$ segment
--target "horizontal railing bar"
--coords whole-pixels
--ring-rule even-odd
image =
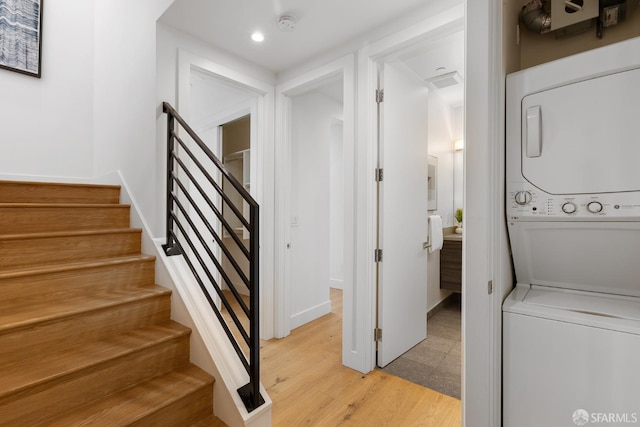
[[[250,341],[248,333],[245,329],[229,302],[222,292],[218,284],[212,276],[210,271],[207,267],[202,257],[196,249],[191,238],[189,238],[187,233],[175,214],[173,215],[175,223],[183,234],[183,237],[191,249],[207,277],[212,283],[218,295],[227,309],[234,323],[239,330],[243,338],[248,345]],[[182,254],[187,258],[188,258],[188,255]],[[208,290],[204,292],[208,295]]]
[[[224,165],[207,146],[197,135],[193,129],[189,126],[173,107],[168,102],[163,102],[163,112],[171,114],[193,139],[207,156],[211,159],[218,168],[248,203],[253,206],[257,206],[258,204],[244,187],[227,169]]]
[[[242,222],[245,227],[249,228],[250,226],[249,222],[245,219],[243,214],[233,203],[221,187],[215,181],[189,148],[187,146],[178,136],[175,136],[176,139],[199,169],[226,203],[232,210],[236,217]],[[173,156],[185,172],[189,170],[178,156]]]
[[[198,191],[205,200],[216,216],[239,246],[243,246],[238,236],[235,235],[233,228],[224,217],[224,216],[211,200],[210,198],[202,188],[195,178],[180,159],[176,158],[177,163],[181,166],[182,169],[189,178],[190,182],[194,184],[198,190]],[[249,258],[249,251],[241,249],[248,260]],[[172,172],[172,178],[175,180],[179,180],[176,174]],[[182,188],[184,193],[186,194],[190,193],[183,186]],[[252,228],[247,222],[248,229],[251,230]],[[244,224],[244,216],[240,219]]]
[[[205,227],[210,231],[213,236],[215,241],[220,245],[223,251],[242,280],[245,285],[249,288],[249,280],[246,276],[240,265],[239,265],[218,234],[213,228],[195,202],[188,193],[183,194],[188,200],[195,211],[205,224]],[[184,187],[182,183],[179,179],[174,180],[184,192]],[[179,203],[178,199],[173,193],[172,196],[177,203]],[[185,208],[183,214],[188,217],[188,215]],[[193,226],[194,230],[197,227]]]
[[[191,219],[186,213],[184,207],[180,201],[174,198],[176,204],[185,217],[191,228],[198,238],[198,239],[222,276],[226,283],[232,291],[233,294],[240,306],[246,315],[249,316],[249,310],[244,302],[235,288],[235,286],[226,273],[224,269],[210,249],[207,243],[204,239],[201,234],[196,228]],[[221,290],[213,278],[212,280],[219,295]],[[172,214],[180,227],[181,222],[177,218],[177,216],[172,213]],[[248,282],[246,284],[247,288],[251,288]],[[188,239],[188,235],[185,234],[185,239]],[[225,246],[222,251],[226,250]]]
[[[224,217],[222,213],[215,205],[207,194],[184,163],[179,157],[174,157],[178,165],[185,174],[189,177],[189,181],[193,183],[197,187],[198,191],[205,199],[213,211],[217,218],[222,223],[224,227],[228,232],[232,232],[233,228]],[[220,192],[220,188],[215,182],[211,182],[214,187],[219,194]],[[177,180],[178,176],[176,175],[177,171],[172,171],[171,178]],[[183,190],[187,193],[189,191]],[[207,178],[210,179],[209,175]]]
[[[184,255],[186,252],[175,233],[171,233],[180,249],[186,262],[199,285],[206,298],[224,330],[236,352],[241,362],[247,371],[248,373],[250,370],[250,366],[243,351],[238,344],[236,339],[226,323],[226,321],[216,306],[215,303],[207,291],[203,282],[189,257]]]

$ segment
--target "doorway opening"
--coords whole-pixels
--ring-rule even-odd
[[[344,280],[344,221],[345,211],[344,188],[344,157],[343,153],[344,121],[343,78],[338,76],[327,80],[320,81],[288,96],[290,119],[289,123],[288,182],[287,198],[288,226],[286,231],[287,263],[286,272],[289,298],[288,329],[292,330],[331,312],[330,288],[342,289]]]
[[[424,386],[461,399],[461,305],[462,235],[455,232],[458,225],[455,212],[463,207],[463,151],[461,147],[464,118],[464,29],[459,29],[399,51],[377,61],[384,94],[381,102],[379,167],[383,168],[383,179],[378,185],[395,194],[406,185],[392,182],[396,173],[389,170],[387,156],[391,156],[391,165],[399,159],[397,151],[413,149],[422,162],[413,166],[412,176],[418,177],[412,185],[411,197],[400,200],[386,200],[383,188],[378,199],[382,258],[378,265],[378,326],[383,336],[377,347],[377,365],[385,371]],[[438,250],[420,252],[422,243],[428,246],[434,243],[425,232],[429,216],[438,216],[442,222],[443,244]],[[402,113],[408,96],[422,97],[416,109],[421,108],[422,123],[406,124],[396,120],[405,120],[408,116]],[[423,141],[412,148],[407,148],[408,136],[394,136],[393,126],[415,126],[412,135],[420,134]],[[409,91],[399,103],[394,100],[394,91],[407,86]],[[417,234],[412,242],[406,237],[395,239],[407,228]],[[411,221],[407,217],[406,210],[420,210]],[[392,342],[386,337],[401,335],[403,341]],[[399,317],[403,320],[397,324],[387,321]],[[389,75],[400,82],[387,82]],[[405,295],[397,295],[404,288]],[[400,111],[401,119],[394,118]],[[398,206],[385,206],[390,202]],[[427,183],[434,183],[430,189]],[[426,339],[419,336],[426,333]]]

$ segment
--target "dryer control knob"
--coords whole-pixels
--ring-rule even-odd
[[[571,214],[576,212],[577,208],[575,204],[571,202],[567,202],[562,205],[562,211],[568,214]]]
[[[523,206],[526,205],[531,202],[532,198],[532,196],[531,192],[527,191],[517,191],[515,195],[515,202],[519,205]]]
[[[588,211],[592,213],[600,213],[603,209],[603,205],[599,202],[594,201],[589,203],[588,202],[587,207]]]

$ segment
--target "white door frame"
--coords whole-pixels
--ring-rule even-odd
[[[260,229],[259,233],[260,245],[260,299],[259,303],[260,317],[260,335],[263,340],[273,338],[274,276],[274,239],[273,226],[275,222],[273,196],[274,192],[274,87],[271,85],[179,48],[178,57],[178,83],[177,104],[178,110],[183,118],[188,121],[190,114],[190,78],[193,67],[257,94],[255,111],[256,137],[251,141],[252,161],[256,166],[251,168],[251,180],[259,184],[252,187],[252,193],[260,206]]]
[[[344,193],[345,204],[344,231],[343,343],[343,364],[352,367],[360,349],[353,345],[353,340],[348,337],[358,336],[354,328],[354,314],[352,309],[355,299],[352,285],[355,281],[353,268],[354,248],[355,207],[353,203],[355,191],[354,173],[355,111],[355,56],[350,54],[330,63],[277,85],[276,90],[276,184],[276,265],[275,326],[274,330],[275,336],[281,338],[286,336],[291,332],[290,321],[291,310],[290,291],[291,287],[290,278],[289,252],[286,245],[290,242],[290,204],[291,190],[290,183],[291,169],[290,162],[291,142],[290,138],[291,120],[291,97],[301,93],[327,80],[341,77],[343,81],[343,109],[344,113],[343,142],[345,172]]]
[[[504,188],[505,176],[504,133],[505,65],[503,54],[503,33],[502,2],[498,0],[465,1],[466,26],[465,43],[466,54],[465,69],[465,164],[464,189],[465,231],[463,245],[463,334],[466,338],[463,343],[463,426],[496,427],[501,426],[502,301],[513,286],[513,281],[504,212]],[[489,282],[493,283],[493,292],[489,292]]]

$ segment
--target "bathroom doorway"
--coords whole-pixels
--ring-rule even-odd
[[[462,209],[463,140],[464,107],[463,103],[464,83],[464,31],[461,30],[395,54],[391,59],[418,77],[428,92],[427,123],[427,155],[437,166],[435,195],[429,198],[428,215],[438,215],[442,218],[444,241],[442,250],[427,253],[426,297],[424,303],[426,339],[422,340],[382,368],[385,371],[424,386],[461,399],[461,304],[462,234],[454,233],[457,227],[456,210]],[[450,280],[449,261],[457,271],[457,288],[454,292],[446,282]],[[455,258],[452,262],[448,258],[452,253]],[[442,262],[446,263],[442,277]]]

